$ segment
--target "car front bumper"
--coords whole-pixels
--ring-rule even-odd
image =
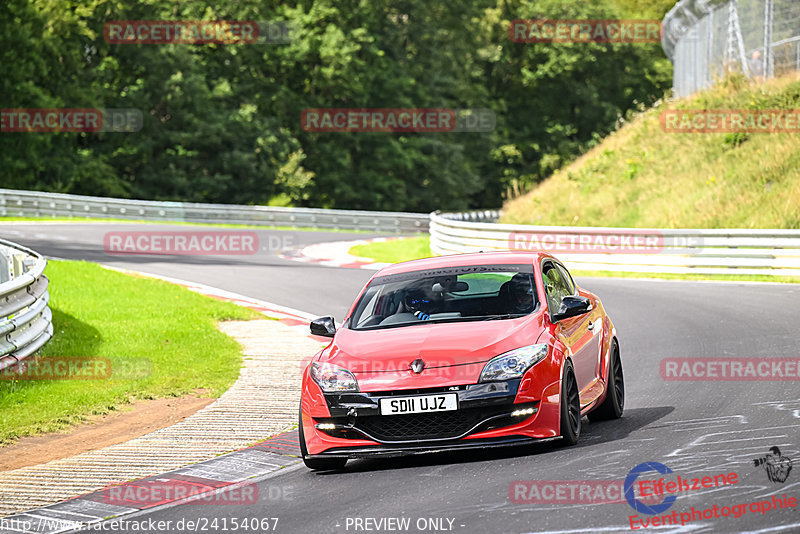
[[[307,458],[324,457],[340,457],[393,456],[475,448],[500,447],[553,439],[559,435],[558,418],[558,383],[539,392],[539,401],[531,397],[519,398],[520,379],[507,381],[415,390],[329,394],[322,395],[327,409],[321,418],[313,413],[303,415],[303,427],[308,450]],[[458,399],[458,409],[454,411],[382,416],[379,408],[381,399],[456,392]],[[522,414],[513,414],[521,410],[529,410]]]

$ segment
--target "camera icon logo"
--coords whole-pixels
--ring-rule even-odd
[[[774,483],[783,483],[787,480],[792,468],[794,461],[790,458],[781,454],[779,447],[774,446],[769,449],[769,453],[763,457],[754,459],[754,468],[762,467],[766,472],[769,480]]]

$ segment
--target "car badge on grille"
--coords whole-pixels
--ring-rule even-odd
[[[420,374],[425,368],[425,362],[421,359],[415,359],[410,365],[410,369],[416,374]]]

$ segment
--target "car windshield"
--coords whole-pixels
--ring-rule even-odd
[[[413,325],[425,322],[452,322],[482,320],[498,320],[520,317],[535,311],[538,302],[533,281],[532,265],[489,265],[456,267],[410,272],[378,277],[372,280],[355,307],[349,325],[352,329],[361,330]]]

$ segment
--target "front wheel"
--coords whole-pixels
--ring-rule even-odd
[[[334,470],[338,470],[343,468],[347,462],[347,458],[307,458],[308,452],[304,436],[302,416],[302,408],[300,408],[299,419],[299,440],[301,456],[305,465],[310,469],[323,471]]]
[[[622,416],[624,408],[625,392],[623,371],[617,343],[614,340],[611,350],[611,356],[609,364],[609,379],[607,385],[608,390],[605,398],[602,404],[588,415],[589,419],[594,422],[614,419],[618,419]]]
[[[571,362],[568,359],[565,363],[562,378],[561,391],[560,414],[561,439],[560,444],[565,446],[574,445],[578,442],[581,428],[581,417],[579,393],[577,383]]]

